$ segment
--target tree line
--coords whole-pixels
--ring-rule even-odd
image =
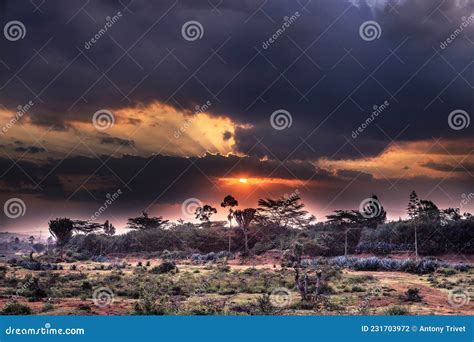
[[[258,208],[245,208],[237,209],[239,205],[238,200],[231,195],[226,195],[221,204],[222,208],[227,209],[228,228],[224,228],[224,222],[214,222],[210,219],[217,213],[217,209],[207,203],[195,209],[195,217],[201,224],[186,223],[181,219],[175,223],[165,219],[161,216],[150,216],[147,212],[143,212],[140,216],[129,218],[126,227],[132,231],[143,232],[154,232],[159,231],[182,232],[190,229],[209,230],[223,230],[227,240],[227,251],[234,251],[233,241],[238,242],[245,254],[250,253],[250,241],[253,246],[265,243],[269,246],[280,247],[274,245],[274,241],[267,241],[269,235],[276,239],[278,235],[290,231],[305,232],[311,235],[311,231],[315,227],[330,234],[329,227],[338,234],[342,232],[344,243],[344,255],[354,250],[354,240],[359,240],[363,229],[375,230],[387,222],[387,214],[377,196],[373,195],[368,206],[355,210],[336,210],[326,217],[327,221],[316,224],[315,217],[309,214],[297,193],[275,199],[268,198],[258,200]],[[446,225],[450,222],[468,221],[472,228],[472,215],[468,213],[461,214],[458,208],[439,209],[432,201],[420,199],[414,190],[410,195],[407,207],[408,219],[403,221],[413,228],[413,238],[411,242],[407,238],[407,244],[411,243],[417,257],[419,246],[419,232],[421,227]],[[110,237],[115,234],[116,229],[109,221],[98,223],[67,218],[57,218],[49,222],[49,231],[56,241],[56,246],[60,253],[75,235],[96,235]],[[320,234],[317,241],[324,241],[325,236]],[[199,240],[199,233],[195,231],[195,238]],[[262,236],[262,232],[266,232],[267,236]],[[472,229],[467,232],[472,235]],[[214,239],[211,235],[208,240]]]

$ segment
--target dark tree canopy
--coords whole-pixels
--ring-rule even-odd
[[[146,230],[155,229],[163,227],[169,222],[168,220],[164,220],[162,216],[156,217],[149,217],[149,216],[146,212],[142,212],[142,216],[137,217],[133,218],[129,218],[127,224],[127,228],[137,230]]]
[[[273,225],[285,228],[290,227],[295,227],[300,228],[306,226],[316,219],[304,209],[304,204],[300,202],[301,198],[298,196],[293,196],[287,198],[283,197],[276,199],[261,199],[257,202],[259,206],[258,211],[257,220],[262,223],[268,225]]]
[[[238,206],[238,201],[231,195],[227,195],[224,199],[222,203],[221,202],[221,207],[225,208],[228,207],[233,208],[231,207]]]
[[[107,220],[106,220],[103,226],[103,230],[105,235],[109,236],[113,236],[115,234],[116,230],[116,228]]]
[[[246,209],[240,210],[236,210],[234,213],[234,217],[237,223],[241,229],[246,230],[250,225],[252,221],[255,217],[257,210],[253,208],[248,208]]]
[[[57,218],[49,222],[49,231],[52,236],[56,239],[56,243],[59,248],[63,247],[69,242],[73,235],[74,229],[74,223],[71,219],[67,218]]]
[[[210,218],[212,215],[217,213],[217,210],[211,206],[206,204],[204,206],[196,208],[195,212],[196,218],[203,222],[208,223],[210,222]]]

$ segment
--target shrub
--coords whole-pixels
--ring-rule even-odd
[[[143,286],[140,291],[140,296],[138,301],[134,305],[132,313],[136,315],[165,315],[166,313],[165,307],[157,304],[155,300],[157,293],[156,288],[150,288],[146,286]]]
[[[351,290],[353,292],[365,292],[365,291],[362,287],[355,285],[354,285]]]
[[[164,261],[158,266],[153,267],[150,272],[156,274],[163,274],[172,272],[177,273],[178,271],[178,269],[174,262],[166,261]]]
[[[408,301],[415,302],[419,302],[422,300],[422,296],[419,294],[420,290],[419,288],[409,288],[405,293],[405,300]]]
[[[13,302],[4,307],[2,311],[1,312],[2,315],[29,315],[33,312],[29,306],[25,305],[15,302]]]
[[[47,312],[53,310],[54,310],[54,305],[51,303],[48,302],[44,304],[42,308],[42,312]]]
[[[446,263],[431,259],[423,259],[418,261],[411,259],[400,260],[387,258],[380,258],[376,257],[362,258],[340,256],[330,259],[329,264],[349,268],[362,271],[397,271],[422,274],[432,273],[441,267],[459,267],[459,265],[450,265]],[[467,266],[463,265],[464,269],[468,270]]]
[[[272,304],[271,303],[270,297],[268,294],[264,294],[258,298],[256,307],[257,311],[258,314],[267,315],[272,313],[274,309]]]
[[[410,314],[408,310],[404,307],[400,306],[393,306],[385,310],[385,314],[390,316],[403,315],[408,315]]]

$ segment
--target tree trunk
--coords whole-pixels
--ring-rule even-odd
[[[245,251],[247,255],[249,253],[248,244],[248,231],[247,233],[246,229],[244,229],[244,233],[245,247]]]
[[[348,239],[348,230],[346,230],[345,233],[345,245],[344,249],[345,249],[344,255],[347,256]]]
[[[231,253],[231,237],[232,229],[231,220],[229,220],[229,229],[228,244],[228,252]]]
[[[415,248],[415,252],[416,260],[418,260],[418,251],[417,236],[417,226],[416,223],[414,228],[415,230],[415,242],[414,240]]]

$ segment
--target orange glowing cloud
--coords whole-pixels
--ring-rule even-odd
[[[465,176],[462,172],[454,173],[448,168],[447,170],[438,170],[426,166],[434,163],[452,166],[462,170],[462,164],[468,165],[473,162],[474,158],[469,151],[473,145],[473,141],[451,140],[433,140],[411,142],[403,142],[393,143],[379,155],[374,157],[348,160],[336,160],[322,159],[317,162],[317,166],[331,170],[356,170],[372,174],[375,179],[393,178],[397,179],[402,178],[411,178],[419,176],[424,176],[433,178],[452,177],[461,177]]]

